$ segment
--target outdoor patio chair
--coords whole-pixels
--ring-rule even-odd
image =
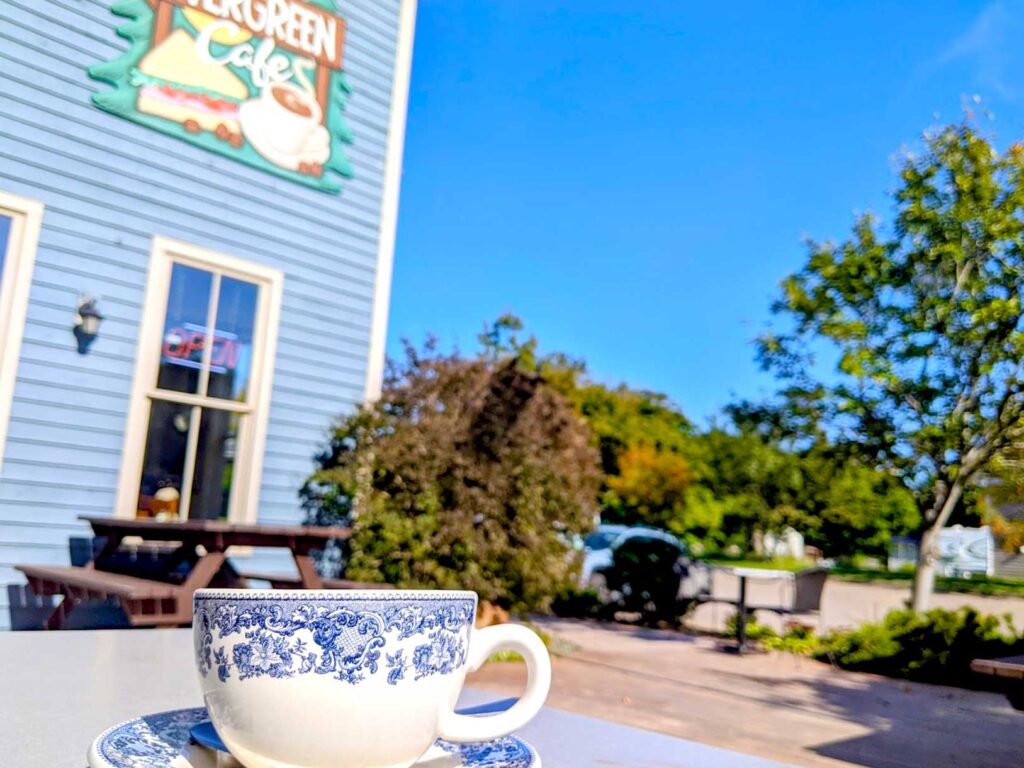
[[[793,580],[787,584],[788,599],[777,605],[747,605],[747,612],[752,615],[757,611],[767,611],[782,616],[817,614],[820,622],[821,607],[823,591],[829,572],[824,568],[814,567],[802,571],[795,574]]]

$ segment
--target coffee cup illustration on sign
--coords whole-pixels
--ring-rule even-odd
[[[259,98],[251,100],[242,106],[239,116],[243,133],[254,149],[267,160],[282,167],[318,175],[330,154],[329,134],[323,124],[323,112],[313,93],[287,82],[272,83],[264,89]]]

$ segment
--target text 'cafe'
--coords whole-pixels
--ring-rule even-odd
[[[380,391],[416,3],[405,0],[96,0],[75,3],[8,0],[0,8],[5,34],[0,91],[0,519],[0,584],[20,582],[12,564],[68,564],[68,538],[90,535],[82,515],[294,524],[303,520],[297,493],[335,417]],[[0,627],[7,625],[8,606],[0,605]]]

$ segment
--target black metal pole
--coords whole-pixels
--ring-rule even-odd
[[[741,655],[744,651],[746,640],[746,593],[747,577],[744,575],[740,575],[740,583],[737,620],[737,652]]]

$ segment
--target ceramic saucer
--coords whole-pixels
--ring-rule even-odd
[[[209,720],[205,708],[193,708],[148,715],[121,723],[100,735],[89,749],[89,768],[241,768],[241,764],[214,747],[220,744],[212,727],[204,726]],[[439,741],[415,764],[414,768],[541,768],[541,762],[533,748],[517,737],[511,736],[478,744],[455,744]],[[197,743],[191,736],[192,732],[209,746]]]

